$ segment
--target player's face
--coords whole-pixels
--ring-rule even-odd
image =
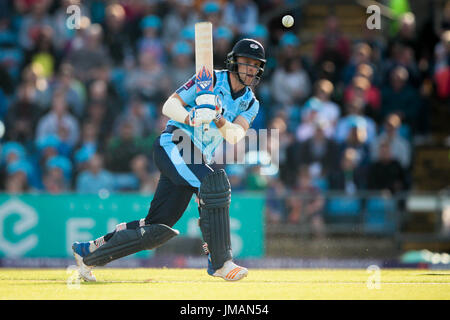
[[[252,85],[261,65],[261,62],[257,60],[251,58],[245,57],[237,57],[238,72],[243,82],[248,86]]]

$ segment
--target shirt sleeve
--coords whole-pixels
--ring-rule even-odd
[[[177,89],[176,92],[187,105],[191,105],[191,106],[195,105],[196,88],[195,83],[195,75],[192,77],[184,84]]]
[[[258,101],[255,99],[253,99],[250,103],[248,109],[241,113],[239,115],[245,118],[249,124],[250,128],[252,124],[252,123],[256,116],[259,110],[259,101]]]

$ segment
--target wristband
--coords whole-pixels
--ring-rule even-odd
[[[217,113],[213,121],[216,123],[223,117],[221,113]]]

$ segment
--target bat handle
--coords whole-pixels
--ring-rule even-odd
[[[209,123],[205,123],[204,125],[203,123],[203,131],[205,132],[209,130]]]

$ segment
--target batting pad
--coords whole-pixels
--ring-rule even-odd
[[[103,266],[112,261],[138,252],[144,250],[150,250],[160,246],[180,233],[176,230],[164,224],[153,224],[140,227],[136,229],[129,229],[118,231],[111,237],[111,239],[94,251],[83,258],[84,263],[89,266]]]
[[[225,171],[222,169],[211,173],[206,176],[201,183],[199,191],[200,207],[200,227],[204,240],[207,244],[211,259],[212,267],[216,270],[221,268],[225,261],[232,259],[231,243],[230,236],[230,225],[229,210],[231,199],[231,187]]]

